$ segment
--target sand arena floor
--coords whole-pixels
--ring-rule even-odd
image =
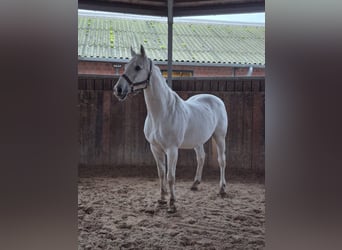
[[[222,198],[217,195],[219,189],[218,180],[203,180],[198,191],[190,191],[192,180],[176,179],[177,213],[168,215],[166,207],[157,206],[157,200],[159,196],[159,178],[113,177],[92,177],[86,178],[80,177],[78,187],[79,194],[78,201],[78,211],[79,249],[263,249],[265,245],[265,188],[264,184],[253,182],[229,181],[227,188],[228,197]]]

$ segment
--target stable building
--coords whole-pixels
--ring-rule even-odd
[[[241,25],[225,23],[189,21],[174,22],[173,53],[173,77],[223,77],[246,76],[265,76],[265,27],[258,25]],[[123,74],[124,66],[131,58],[130,48],[138,49],[141,43],[145,48],[147,54],[161,70],[164,76],[167,77],[167,22],[157,18],[148,19],[106,16],[98,16],[79,14],[78,21],[78,74],[82,76],[92,75],[105,76],[117,76]]]

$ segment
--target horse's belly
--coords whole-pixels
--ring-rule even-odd
[[[199,129],[196,129],[192,130],[188,130],[184,137],[183,141],[180,147],[180,148],[185,149],[191,149],[199,145],[201,145],[208,141],[212,135],[213,133],[213,129],[204,131]]]
[[[196,142],[194,142],[184,141],[179,148],[182,149],[192,149],[200,145],[203,145],[210,137],[208,139],[204,141],[199,143],[198,141]]]
[[[211,113],[207,112],[203,112],[203,110],[195,110],[194,108],[193,115],[189,119],[182,143],[180,148],[193,148],[199,145],[201,145],[208,141],[213,134],[215,130],[217,123],[217,118]]]

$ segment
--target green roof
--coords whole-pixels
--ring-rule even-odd
[[[247,26],[222,24],[188,23],[174,23],[173,54],[173,62],[203,63],[244,64],[265,65],[265,26]],[[114,61],[120,59],[130,59],[131,55],[130,50],[131,46],[137,50],[142,44],[150,58],[156,61],[167,61],[167,23],[162,21],[140,20],[105,17],[78,16],[78,53],[79,59],[93,59],[106,61],[110,60]]]

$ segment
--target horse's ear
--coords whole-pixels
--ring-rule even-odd
[[[145,49],[144,48],[142,44],[140,48],[140,53],[142,57],[146,57]]]
[[[131,55],[132,57],[136,56],[136,53],[133,49],[131,45]]]

